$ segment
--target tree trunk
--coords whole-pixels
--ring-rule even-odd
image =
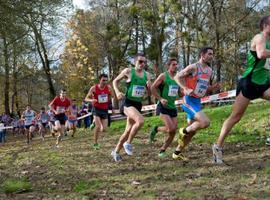
[[[54,98],[56,94],[55,90],[51,76],[51,72],[50,65],[46,48],[44,44],[44,42],[42,36],[38,31],[35,25],[32,26],[34,32],[36,43],[37,50],[41,60],[43,68],[45,73],[49,88],[50,96],[51,100],[52,99]]]
[[[10,114],[9,101],[9,90],[10,86],[9,73],[10,73],[9,62],[8,57],[9,59],[8,50],[8,45],[5,37],[3,37],[4,48],[3,52],[4,50],[4,62],[5,76],[4,93],[4,100],[5,112],[6,114]]]

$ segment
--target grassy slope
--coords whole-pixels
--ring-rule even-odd
[[[75,138],[65,137],[59,150],[53,149],[54,139],[48,136],[43,143],[37,136],[30,146],[26,145],[22,137],[8,138],[10,142],[0,148],[0,199],[10,198],[15,199],[91,199],[95,198],[100,199],[199,199],[245,199],[270,199],[270,148],[264,145],[265,136],[269,131],[270,103],[261,103],[250,106],[245,116],[239,124],[233,129],[232,134],[226,141],[225,158],[227,164],[222,166],[216,166],[211,163],[211,144],[216,140],[223,121],[229,114],[232,107],[228,106],[204,110],[212,122],[209,128],[198,133],[188,149],[189,162],[174,161],[169,157],[161,160],[157,156],[158,150],[162,143],[164,137],[161,133],[157,137],[158,141],[153,144],[148,144],[148,133],[152,125],[161,123],[158,117],[150,117],[145,119],[145,125],[134,141],[135,152],[133,157],[123,156],[124,161],[120,163],[113,163],[110,153],[117,141],[125,126],[125,121],[114,122],[105,137],[101,138],[102,150],[94,151],[90,145],[92,137],[90,131],[79,130]],[[185,117],[182,112],[179,116],[179,127],[185,125]],[[170,155],[177,143],[174,142],[168,151]]]

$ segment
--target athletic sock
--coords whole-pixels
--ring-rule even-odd
[[[178,155],[182,152],[180,151],[175,150],[174,154]]]
[[[166,151],[164,150],[160,150],[159,154],[160,153],[162,153]]]
[[[183,130],[183,133],[187,135],[188,133],[185,127]]]

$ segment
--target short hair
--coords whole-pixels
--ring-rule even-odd
[[[260,30],[263,31],[265,25],[270,25],[270,15],[266,15],[268,16],[264,16],[260,21]]]
[[[60,93],[65,92],[67,91],[65,89],[61,89],[60,92]]]
[[[213,50],[213,47],[207,46],[203,47],[202,47],[199,52],[199,57],[200,57],[208,52],[208,50]]]
[[[167,63],[168,66],[170,66],[173,61],[174,61],[178,62],[177,58],[170,58]]]
[[[100,81],[102,77],[103,78],[104,76],[104,78],[108,78],[108,75],[104,73],[103,73],[99,75],[99,79]]]
[[[41,107],[41,110],[45,110],[45,107]]]
[[[134,62],[136,62],[139,56],[141,57],[145,57],[145,54],[141,53],[137,53],[134,58]]]

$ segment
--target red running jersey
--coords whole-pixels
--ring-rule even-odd
[[[65,112],[71,104],[71,101],[67,98],[65,96],[64,100],[61,100],[59,96],[58,96],[54,98],[52,102],[52,105],[55,110],[59,113],[65,113]]]
[[[109,100],[110,92],[108,85],[105,86],[104,89],[101,90],[98,85],[99,84],[95,85],[95,88],[94,99],[98,100],[97,101],[94,105],[94,107],[100,109],[104,109],[104,110],[108,109],[109,104]]]

